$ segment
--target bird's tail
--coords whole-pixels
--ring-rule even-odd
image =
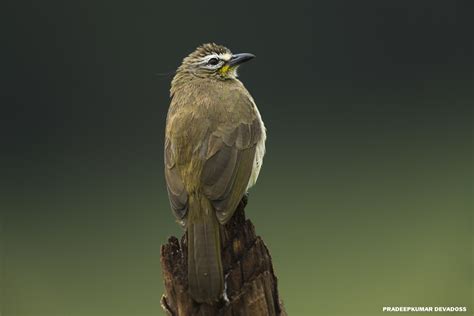
[[[198,196],[189,196],[189,210],[187,223],[188,259],[188,274],[189,292],[196,302],[214,302],[218,300],[223,293],[224,285],[223,269],[221,259],[221,251],[219,225],[215,212],[210,202],[207,198]]]

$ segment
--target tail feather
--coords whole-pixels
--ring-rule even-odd
[[[192,297],[198,302],[214,302],[218,300],[223,292],[224,285],[223,272],[221,258],[221,252],[219,224],[212,206],[206,198],[191,198],[189,201],[189,210],[187,226],[188,250],[188,275],[189,291]]]

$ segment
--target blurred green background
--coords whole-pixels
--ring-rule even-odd
[[[258,58],[241,68],[241,78],[255,98],[268,129],[267,155],[258,184],[251,192],[247,212],[271,251],[281,294],[289,315],[360,316],[382,315],[382,306],[465,306],[473,314],[472,145],[474,68],[471,1],[302,1],[261,3],[243,2],[77,1],[6,2],[2,20],[1,121],[1,241],[0,316],[77,316],[162,315],[159,300],[163,290],[159,260],[159,247],[169,236],[182,234],[169,209],[162,171],[162,149],[170,76],[156,75],[174,70],[183,58],[200,43],[213,41],[226,45],[235,52],[253,52]]]

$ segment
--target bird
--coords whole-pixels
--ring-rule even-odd
[[[227,47],[213,43],[207,43],[199,46],[182,61],[171,82],[170,95],[171,100],[166,120],[164,151],[164,169],[167,191],[172,211],[178,222],[185,228],[187,236],[187,266],[188,292],[196,302],[213,304],[223,298],[225,288],[221,254],[221,226],[229,221],[242,198],[256,182],[262,166],[265,153],[266,129],[254,100],[238,77],[237,69],[244,63],[254,58],[254,54],[246,53],[233,54]]]

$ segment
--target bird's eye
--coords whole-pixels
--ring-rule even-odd
[[[211,58],[208,62],[209,65],[217,65],[219,61],[217,58]]]

